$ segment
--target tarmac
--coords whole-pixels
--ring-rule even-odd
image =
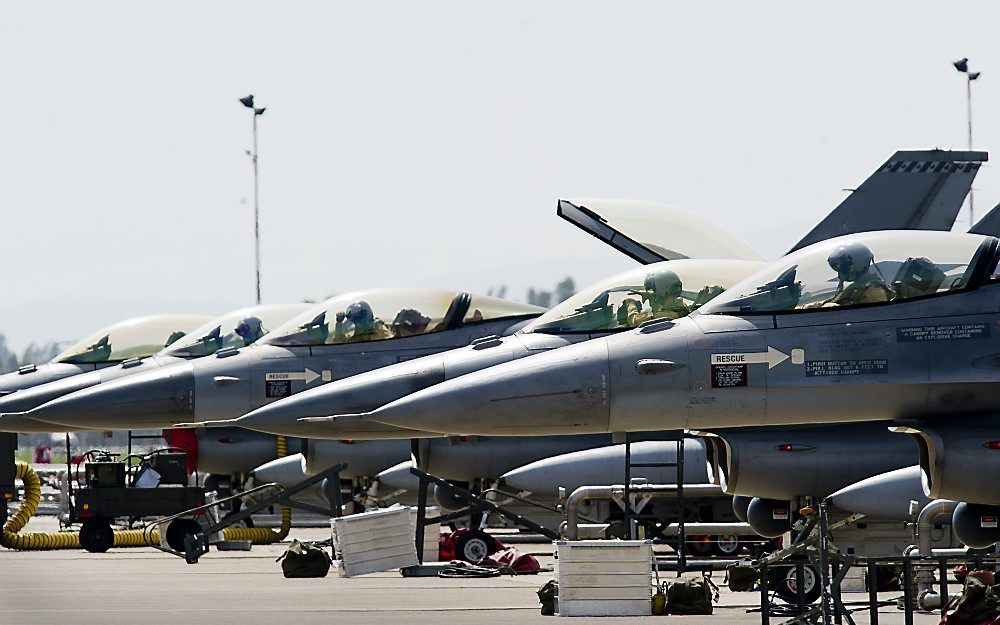
[[[77,550],[38,552],[15,552],[0,548],[0,625],[105,625],[110,622],[149,625],[274,625],[279,623],[338,625],[398,623],[403,624],[529,624],[563,622],[580,625],[626,621],[616,617],[541,617],[535,590],[553,576],[551,572],[537,575],[478,579],[404,578],[396,571],[340,579],[333,569],[328,577],[315,579],[285,579],[276,560],[286,545],[255,546],[250,552],[210,552],[193,566],[182,559],[151,548],[115,549],[100,555]],[[758,593],[734,593],[723,587],[713,616],[651,616],[638,619],[643,622],[699,625],[760,624],[760,614],[747,611],[757,605]],[[518,549],[534,554],[545,568],[553,565],[551,544],[517,544]],[[293,528],[290,538],[315,541],[330,538],[328,528]],[[903,624],[903,613],[890,605],[879,609],[880,625]],[[54,517],[34,518],[24,531],[54,531],[58,526]],[[916,625],[938,623],[939,614],[916,614]],[[852,616],[859,623],[869,623],[866,606]],[[865,600],[866,594],[845,594],[845,601]],[[900,593],[883,593],[879,599],[892,599]],[[785,619],[776,617],[771,622],[776,624]],[[720,587],[722,574],[715,574]]]

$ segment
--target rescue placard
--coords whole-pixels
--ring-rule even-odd
[[[291,381],[287,379],[267,379],[265,382],[265,397],[269,399],[290,397],[292,394]]]

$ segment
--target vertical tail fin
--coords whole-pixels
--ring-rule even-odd
[[[988,159],[987,153],[979,151],[957,151],[928,150],[924,151],[898,151],[789,251],[794,251],[813,243],[834,237],[857,232],[898,229],[950,230],[981,164]]]
[[[969,229],[969,233],[989,235],[1000,237],[1000,203],[986,215]]]

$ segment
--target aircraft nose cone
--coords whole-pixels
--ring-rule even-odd
[[[189,421],[194,414],[195,396],[195,381],[191,364],[183,364],[102,384],[63,396],[30,410],[25,416],[60,425],[112,430],[167,426],[182,421]]]
[[[603,338],[531,356],[465,375],[414,393],[371,412],[367,417],[382,423],[419,430],[454,434],[535,435],[605,432],[609,422],[609,369],[607,344]]]
[[[41,405],[49,401],[67,394],[97,385],[101,382],[101,375],[96,372],[89,372],[50,382],[18,391],[0,398],[0,413],[24,412]]]
[[[444,380],[444,366],[440,356],[417,359],[378,369],[326,384],[261,407],[235,420],[232,425],[269,433],[303,437],[322,436],[334,427],[330,422],[325,424],[297,420],[302,418],[326,416],[336,414],[364,412],[383,405],[408,394],[438,383]],[[332,432],[332,438],[341,438],[337,432]]]

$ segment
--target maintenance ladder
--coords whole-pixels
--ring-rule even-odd
[[[630,488],[634,468],[676,468],[676,474],[678,517],[678,531],[676,552],[678,560],[677,572],[679,576],[684,573],[687,565],[687,553],[684,511],[684,465],[685,449],[684,442],[687,437],[682,434],[676,441],[677,449],[675,462],[653,462],[633,463],[631,454],[632,434],[626,431],[624,443],[625,448],[624,499],[623,505],[626,530],[628,539],[633,540],[637,539],[637,526],[638,514],[633,511],[630,499]]]

